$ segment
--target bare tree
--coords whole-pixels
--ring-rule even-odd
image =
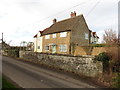
[[[27,42],[26,41],[22,41],[20,44],[20,51],[22,46],[24,51],[26,48],[24,47],[27,47]]]
[[[116,33],[116,32],[111,29],[109,29],[105,30],[105,33],[103,35],[103,41],[107,44],[111,45],[119,43],[118,42],[118,37]]]
[[[119,63],[119,57],[118,50],[120,49],[118,45],[119,41],[117,33],[111,29],[105,30],[105,33],[103,35],[103,40],[106,44],[107,47],[105,48],[107,53],[111,56],[111,60],[109,62],[109,70],[111,76],[112,74],[112,70],[116,63]],[[109,46],[109,47],[108,48],[108,46]]]

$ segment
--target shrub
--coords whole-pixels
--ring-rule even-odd
[[[117,73],[117,76],[113,79],[113,83],[112,87],[115,88],[120,88],[120,73]]]
[[[6,52],[8,56],[15,57],[19,57],[19,50],[5,50],[5,52]]]
[[[97,61],[101,61],[103,64],[103,69],[104,71],[108,69],[109,65],[109,61],[111,58],[111,57],[108,53],[104,52],[100,53],[99,55],[95,56],[94,60]]]
[[[105,44],[91,44],[92,47],[105,47],[107,45]]]

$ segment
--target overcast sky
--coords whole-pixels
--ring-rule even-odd
[[[63,20],[69,18],[70,18],[70,13],[74,11],[76,11],[77,15],[83,14],[90,30],[97,32],[97,33],[100,38],[100,42],[102,39],[102,34],[103,34],[105,29],[107,29],[112,28],[112,29],[117,31],[118,29],[118,1],[120,0],[0,0],[0,39],[2,31],[4,34],[4,40],[11,45],[20,45],[21,40],[22,41],[25,41],[30,42],[28,41],[33,41],[33,37],[39,30],[43,31],[42,30],[48,27],[52,24],[52,20],[56,17],[57,21]]]

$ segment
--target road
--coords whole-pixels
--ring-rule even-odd
[[[25,88],[96,88],[96,86],[88,84],[89,83],[84,82],[81,80],[76,79],[67,75],[66,74],[51,70],[50,69],[42,68],[36,65],[27,63],[22,61],[13,59],[8,57],[3,56],[2,59],[2,66],[3,74],[8,77],[13,81],[19,85],[20,87]]]

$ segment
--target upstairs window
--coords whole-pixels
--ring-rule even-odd
[[[50,35],[45,35],[45,39],[50,39]]]
[[[88,39],[89,38],[88,33],[85,33],[85,39]]]
[[[56,34],[53,34],[52,37],[55,38],[56,38]]]
[[[38,46],[38,49],[40,49],[40,46]]]
[[[67,37],[67,32],[61,32],[60,35],[60,37]]]

